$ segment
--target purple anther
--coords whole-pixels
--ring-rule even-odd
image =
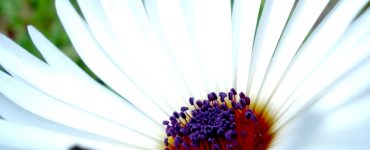
[[[177,139],[177,141],[182,142],[183,141],[181,137],[180,136],[176,136],[175,138],[175,142]]]
[[[173,116],[178,119],[180,117],[178,112],[174,111],[176,112],[173,112]]]
[[[227,150],[232,150],[234,148],[233,144],[227,144],[226,147]]]
[[[180,112],[180,117],[184,119],[188,118],[187,117],[185,113],[184,112]]]
[[[176,135],[174,142],[175,146],[178,147],[181,145],[182,141],[181,137],[177,136]]]
[[[187,109],[189,108],[184,106],[182,107],[181,107],[180,111],[181,109],[181,113],[182,112],[189,110]]]
[[[212,145],[213,149],[214,150],[221,150],[220,146],[219,145],[215,143],[215,144]]]
[[[235,122],[231,122],[233,123],[230,123],[229,127],[232,129],[234,129],[236,127],[236,123]]]
[[[249,110],[248,109],[245,113],[245,115],[246,119],[250,119],[251,118],[253,113]]]
[[[233,87],[232,89],[231,87],[230,92],[232,92],[233,95],[237,95],[237,93],[235,89]]]
[[[170,122],[166,120],[161,123],[164,125],[168,125],[169,123]]]
[[[182,144],[182,148],[186,150],[190,150],[190,146],[187,142],[183,142]]]
[[[230,130],[226,131],[226,133],[224,135],[225,139],[228,141],[232,141],[233,139],[232,134],[232,130]]]
[[[176,131],[174,129],[170,129],[169,132],[172,137],[175,137],[176,135]]]
[[[206,137],[204,134],[200,134],[199,137],[199,139],[203,140],[207,138]]]
[[[250,103],[250,98],[248,97],[245,98],[246,102],[246,106],[247,104],[249,107]]]
[[[243,109],[244,108],[246,107],[246,102],[245,98],[241,98],[240,101],[239,101]]]
[[[180,130],[181,128],[181,123],[178,122],[172,127],[176,130]]]
[[[254,123],[255,122],[257,121],[257,117],[253,114],[252,114],[251,119]]]
[[[170,121],[174,120],[178,121],[177,120],[174,116],[170,116],[169,119]]]
[[[219,105],[218,101],[217,103],[215,103],[214,102],[213,107],[218,107]]]
[[[177,119],[173,116],[172,115],[169,119],[172,125],[175,125],[177,123]]]
[[[230,115],[228,119],[230,120],[228,121],[234,122],[235,121],[235,117]]]
[[[217,94],[214,92],[210,93],[207,95],[209,101],[212,101],[217,100]]]
[[[180,131],[180,133],[184,135],[188,135],[188,133],[186,129],[185,128],[181,128]]]
[[[214,100],[217,100],[218,98],[217,94],[214,92],[212,92],[212,94],[214,98]]]
[[[203,103],[203,109],[205,109],[205,110],[209,108],[210,104],[210,101],[206,100],[204,100]]]
[[[237,106],[235,101],[232,101],[231,104],[233,109],[237,109]]]
[[[198,100],[197,99],[196,104],[198,107],[202,107],[203,104],[202,101]]]
[[[215,138],[208,138],[208,142],[210,143],[214,143],[216,141]]]
[[[171,136],[171,131],[170,133],[171,128],[166,128],[166,134],[167,136]]]
[[[227,105],[226,104],[222,104],[221,107],[222,110],[226,110],[227,109]]]
[[[241,110],[243,110],[243,108],[244,108],[240,102],[239,101],[236,105],[237,108]]]
[[[216,135],[220,135],[224,134],[224,130],[220,127],[219,127],[216,132],[218,134]]]
[[[194,147],[199,148],[199,144],[200,145],[198,141],[197,140],[195,141],[192,140],[192,142],[191,146]]]
[[[240,91],[239,96],[241,99],[245,99],[246,97],[244,93],[242,91],[241,93]]]
[[[197,117],[198,113],[198,111],[196,110],[192,110],[191,113],[193,117]]]
[[[223,92],[220,92],[219,94],[221,102],[225,102],[225,98],[227,97],[227,94]]]
[[[226,117],[230,115],[230,111],[225,111],[222,113],[224,117],[225,115]]]
[[[194,97],[190,97],[189,99],[189,103],[192,105],[194,105]]]
[[[211,93],[207,94],[207,96],[208,100],[213,101],[214,99],[213,95]]]
[[[233,96],[232,92],[229,92],[228,95],[229,100],[233,100]]]
[[[238,137],[237,136],[237,132],[238,133],[236,130],[232,130],[231,136],[234,138]]]

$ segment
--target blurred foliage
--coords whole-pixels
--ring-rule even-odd
[[[0,0],[0,32],[13,39],[16,43],[20,45],[25,49],[37,57],[43,59],[41,55],[33,44],[28,34],[27,29],[27,25],[32,25],[42,33],[55,45],[74,61],[89,74],[94,78],[97,79],[95,75],[87,68],[74,50],[70,41],[61,23],[58,18],[54,4],[54,0]],[[73,5],[77,8],[78,12],[81,13],[77,6],[76,1],[71,1]]]
[[[29,51],[37,57],[41,58],[41,56],[34,46],[28,35],[27,30],[27,25],[33,25],[49,39],[53,43],[58,47],[62,49],[65,53],[71,57],[76,60],[77,58],[72,49],[71,45],[67,36],[57,17],[54,5],[54,1],[48,0],[0,0],[0,31],[4,34],[11,38],[17,43]]]

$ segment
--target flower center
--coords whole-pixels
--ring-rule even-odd
[[[179,112],[174,112],[172,116],[167,120],[163,121],[163,125],[167,127],[165,129],[167,136],[164,140],[165,150],[173,150],[177,149],[186,150],[196,150],[194,149],[205,150],[262,150],[267,149],[272,139],[272,133],[268,132],[271,125],[261,114],[250,109],[250,98],[248,97],[242,92],[237,96],[235,89],[231,89],[229,93],[220,92],[218,95],[214,92],[208,94],[208,99],[203,101],[199,100],[195,101],[193,97],[189,98],[189,102],[193,108],[182,107]]]

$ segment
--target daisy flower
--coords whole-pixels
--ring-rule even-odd
[[[96,149],[365,149],[369,148],[370,104],[370,13],[368,0],[345,1],[315,0],[298,1],[290,0],[273,1],[245,0],[157,0],[123,0],[78,0],[81,16],[68,0],[56,0],[56,11],[75,49],[84,62],[105,84],[99,83],[90,77],[32,26],[28,26],[28,32],[34,44],[42,55],[43,59],[36,58],[4,35],[0,35],[0,64],[4,68],[0,75],[0,149],[67,149],[75,145]]]

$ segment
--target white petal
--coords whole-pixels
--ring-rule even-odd
[[[260,18],[253,47],[252,58],[250,72],[249,80],[247,91],[252,99],[255,99],[259,91],[265,75],[266,71],[275,49],[277,45],[282,32],[285,26],[293,6],[295,0],[283,0],[281,1],[268,1],[264,4],[264,8]]]
[[[348,92],[356,94],[355,90],[360,90],[370,82],[367,77],[370,73],[366,67],[366,65],[370,56],[368,40],[370,42],[370,35],[368,34],[370,31],[368,27],[370,24],[368,14],[362,17],[366,17],[365,21],[360,19],[350,26],[349,29],[333,48],[333,51],[321,63],[300,86],[285,100],[283,104],[279,104],[279,101],[274,101],[275,106],[283,106],[278,108],[282,110],[276,113],[278,116],[284,113],[284,118],[288,118],[288,116],[294,116],[295,112],[296,112],[313,102],[317,101],[317,97],[322,97],[319,95],[328,90],[344,90],[338,87],[344,87],[338,85],[339,83],[343,85],[350,86],[356,85],[353,89]],[[337,96],[348,94],[347,92],[342,92],[343,93],[330,95],[334,98]],[[336,99],[339,105],[344,97]],[[329,104],[328,108],[334,107],[336,104]],[[351,77],[356,74],[360,75],[362,76]],[[283,118],[280,122],[284,122]]]
[[[135,147],[130,147],[126,145],[115,145],[104,143],[98,142],[66,135],[61,133],[51,131],[33,127],[29,127],[12,123],[0,119],[0,140],[0,149],[2,146],[7,147],[14,149],[52,149],[56,150],[58,149],[63,150],[67,149],[76,144],[87,146],[92,146],[89,148],[106,149],[123,149],[128,148],[132,149]]]
[[[339,39],[347,37],[343,35],[343,34],[353,19],[365,3],[365,1],[361,1],[361,3],[352,3],[344,1],[340,1],[339,3],[328,16],[310,36],[300,51],[295,57],[291,67],[290,67],[286,76],[281,80],[281,84],[277,87],[277,90],[271,98],[271,102],[274,102],[273,107],[277,106],[277,111],[283,112],[286,109],[280,109],[282,105],[288,106],[298,97],[291,97],[299,88],[317,68],[321,67],[321,63],[332,56],[333,60],[336,58],[340,58],[341,52],[336,53],[339,55],[334,55],[338,49],[337,47],[333,47],[336,42],[344,42],[341,44],[348,44],[346,48],[352,48],[357,49],[362,52],[366,53],[363,48],[366,48],[366,44],[359,41],[362,45],[357,47],[350,41],[338,41]],[[327,74],[325,77],[334,79],[341,74]],[[357,39],[362,37],[361,35],[357,36],[352,35],[347,38],[355,38]],[[335,62],[327,65],[327,66],[338,67]],[[342,52],[347,53],[352,51],[348,49],[342,49]],[[291,102],[285,102],[289,100]],[[329,52],[334,52],[330,54]]]
[[[307,106],[303,112],[308,111],[309,116],[304,114],[308,113],[297,112],[294,117],[285,124],[277,131],[278,135],[277,139],[283,139],[276,143],[276,147],[287,146],[289,147],[294,146],[302,146],[300,147],[311,146],[320,148],[333,147],[334,150],[336,145],[347,146],[338,144],[348,140],[345,143],[352,146],[356,149],[361,147],[355,147],[366,145],[363,141],[368,140],[369,136],[360,133],[367,133],[369,121],[368,109],[366,109],[369,104],[369,97],[368,93],[370,82],[368,79],[370,72],[366,69],[370,67],[369,61],[366,62],[361,67],[351,71],[351,75],[339,83],[335,84],[334,88],[329,88],[328,94],[324,94],[324,96],[318,97],[320,101],[313,107]],[[355,143],[353,144],[348,144],[349,143]],[[354,87],[349,89],[349,87]]]
[[[20,107],[10,100],[4,96],[5,95],[0,94],[0,115],[6,120],[15,123],[23,125],[36,127],[45,129],[58,132],[69,135],[86,139],[91,139],[96,141],[107,142],[115,142],[110,139],[100,136],[86,132],[65,126],[56,123],[36,115]]]
[[[309,33],[315,22],[318,18],[329,1],[327,0],[323,0],[321,1],[299,1],[292,14],[276,49],[270,64],[268,72],[266,72],[266,78],[261,88],[260,94],[258,99],[264,100],[268,100],[268,98],[271,94],[277,85],[280,79],[290,63],[296,53],[306,37]]]
[[[145,7],[149,18],[156,32],[160,38],[163,45],[171,55],[170,57],[173,64],[176,64],[177,68],[178,76],[181,76],[183,79],[183,84],[191,94],[191,96],[199,98],[206,95],[204,81],[201,77],[200,68],[197,62],[197,55],[192,46],[190,37],[189,32],[186,25],[185,18],[182,6],[180,0],[160,1],[153,1],[149,0],[145,2]]]
[[[33,69],[31,70],[35,72],[41,71],[39,72],[45,72],[45,68],[47,68],[47,65],[43,62],[25,51],[26,50],[20,51],[17,50],[21,48],[20,47],[5,36],[2,34],[0,34],[0,64],[6,69],[13,69],[17,71],[19,70],[20,72],[24,69],[20,67],[19,68],[20,62],[15,60],[13,60],[17,57],[21,57],[24,61],[29,63],[29,67]],[[11,51],[8,50],[10,49]]]
[[[87,78],[86,73],[81,70],[73,61],[66,56],[56,47],[48,40],[36,29],[32,26],[28,26],[28,31],[31,38],[31,39],[36,47],[40,52],[45,59],[48,64],[54,68],[59,71],[64,71],[72,73],[77,76],[78,75],[82,77]]]
[[[233,40],[234,66],[235,72],[234,70],[235,75],[232,77],[236,78],[235,80],[234,87],[236,87],[238,91],[242,91],[246,92],[248,83],[250,63],[251,60],[252,50],[254,39],[255,30],[257,25],[257,20],[258,18],[260,5],[261,1],[259,0],[246,1],[242,0],[235,0],[233,6],[232,20],[233,22],[232,26],[233,32]]]
[[[177,109],[178,108],[185,104],[182,95],[178,92],[176,87],[170,82],[175,76],[170,76],[173,72],[170,66],[170,63],[165,63],[167,60],[166,55],[159,47],[159,42],[157,42],[149,30],[147,26],[138,26],[143,25],[140,21],[138,24],[136,19],[144,21],[140,19],[143,14],[138,12],[144,11],[144,9],[140,8],[141,2],[137,1],[129,1],[125,2],[121,1],[102,1],[104,11],[108,21],[112,27],[113,32],[122,48],[126,55],[131,59],[125,61],[125,66],[132,65],[128,69],[127,75],[144,91],[161,106],[168,111]],[[113,60],[107,52],[98,45],[92,45],[95,47],[91,47],[91,42],[96,43],[94,38],[90,42],[82,41],[78,42],[82,33],[74,34],[75,30],[86,30],[84,36],[92,37],[85,24],[74,10],[70,3],[66,1],[59,1],[60,17],[70,36],[76,43],[74,44],[82,57],[91,69],[109,85],[119,86],[120,82],[126,75],[118,66],[117,61]],[[61,10],[66,8],[70,9],[71,14],[65,14]],[[77,21],[80,26],[75,26]],[[108,72],[106,72],[106,68],[110,68]],[[130,6],[138,9],[128,8]],[[72,17],[74,21],[70,21]],[[84,44],[87,48],[83,48]],[[171,107],[165,107],[169,105]],[[76,29],[78,27],[81,29]],[[103,56],[103,58],[98,58]],[[126,83],[127,81],[122,82]]]
[[[321,114],[313,113],[309,111],[305,113],[301,113],[298,117],[286,124],[283,128],[279,129],[276,133],[277,136],[275,137],[273,142],[270,147],[270,149],[275,150],[296,149],[302,149],[302,145],[304,145],[306,141],[311,139],[314,133],[317,133],[317,129],[320,125],[320,122],[323,120],[320,117]]]
[[[370,136],[366,133],[370,132],[368,127],[370,124],[369,105],[370,107],[369,93],[366,93],[356,99],[351,99],[352,101],[343,107],[325,113],[316,111],[316,109],[309,109],[303,114],[293,120],[286,126],[278,132],[278,139],[272,147],[272,149],[302,149],[306,150],[313,149],[323,150],[328,149],[337,149],[341,150],[350,149],[356,149],[363,150],[368,149]]]
[[[61,102],[31,87],[26,84],[11,77],[1,72],[0,73],[0,90],[4,95],[10,99],[15,103],[21,107],[35,114],[43,117],[49,120],[74,128],[103,136],[107,138],[124,143],[131,144],[140,147],[147,148],[159,146],[160,142],[155,140],[151,138],[138,133],[129,128],[125,128],[125,127],[113,122],[95,115],[86,112]],[[140,125],[140,122],[137,117],[137,125]]]
[[[71,39],[73,44],[80,55],[88,66],[100,77],[108,84],[115,83],[120,83],[121,80],[125,78],[125,74],[123,74],[104,52],[92,36],[90,31],[69,2],[64,0],[57,0],[56,5],[58,14],[67,32]],[[153,121],[148,119],[142,115],[137,110],[131,106],[125,104],[125,108],[118,109],[117,107],[118,105],[111,105],[104,107],[106,111],[115,111],[115,113],[111,112],[112,115],[106,117],[114,117],[116,120],[120,118],[120,122],[129,127],[135,129],[140,132],[144,132],[149,135],[158,138],[159,133],[161,133],[161,127],[159,123],[163,120],[155,120],[158,124],[156,125],[149,122]],[[147,123],[137,124],[137,118],[143,118],[142,121]],[[172,105],[179,105],[179,101],[172,101]],[[102,104],[99,106],[106,105],[108,104]],[[159,97],[157,101],[160,101]],[[134,116],[135,114],[140,116]],[[149,124],[150,128],[147,127]]]
[[[344,72],[351,73],[354,69],[350,70],[351,66],[355,66],[357,64],[362,64],[366,66],[366,63],[369,63],[370,52],[368,50],[370,46],[368,46],[368,41],[370,41],[370,29],[367,27],[370,26],[370,10],[366,10],[356,21],[351,24],[350,28],[346,32],[344,38],[341,43],[335,46],[338,47],[337,52],[323,64],[326,68],[324,67],[318,71],[317,76],[326,77],[322,74],[339,74]],[[364,68],[362,73],[355,77],[353,77],[353,80],[346,81],[334,86],[329,86],[332,90],[321,99],[315,106],[315,110],[326,111],[330,111],[341,105],[345,103],[350,99],[354,97],[359,92],[367,88],[370,81],[366,75],[370,73],[370,71],[366,68]],[[329,69],[331,64],[335,64],[340,67],[333,69]],[[352,48],[348,45],[353,45],[358,48]],[[351,90],[348,90],[348,87],[351,87]],[[325,79],[324,81],[331,79]]]
[[[143,75],[133,75],[131,76],[138,84],[145,91],[154,99],[164,105],[170,105],[171,110],[176,110],[180,107],[186,105],[186,100],[189,96],[181,95],[186,92],[180,90],[185,89],[179,76],[169,58],[169,55],[162,46],[149,21],[143,5],[141,1],[118,1],[113,0],[109,1],[102,1],[102,5],[107,17],[108,21],[111,25],[113,30],[125,52],[125,54],[132,58],[132,60],[135,64],[133,70],[141,69]]]
[[[370,96],[368,92],[367,95],[353,99],[353,101],[345,106],[332,111],[325,115],[323,122],[319,129],[317,134],[315,134],[311,141],[308,141],[306,147],[309,148],[332,149],[352,149],[365,150],[369,148],[370,144],[369,142],[370,138],[369,131],[370,133],[369,125],[370,127],[370,113],[369,109],[370,105]]]
[[[112,88],[123,97],[128,100],[143,112],[154,120],[161,121],[168,116],[160,109],[165,109],[168,113],[172,112],[167,109],[166,109],[166,105],[162,105],[158,106],[159,101],[154,101],[152,97],[150,97],[141,89],[135,83],[139,77],[143,77],[143,73],[138,69],[134,67],[136,65],[132,62],[130,62],[130,57],[126,55],[120,46],[118,41],[115,37],[110,27],[102,9],[98,1],[88,1],[83,0],[79,1],[80,7],[86,19],[91,30],[98,42],[113,61],[117,64],[117,68],[126,72],[124,73],[130,73],[127,75],[131,75],[135,78],[130,78],[126,76],[121,77],[118,81],[108,83],[111,88]]]
[[[185,16],[194,48],[198,52],[199,58],[199,64],[202,74],[207,86],[206,91],[227,91],[232,85],[232,66],[231,27],[231,10],[230,1],[216,1],[208,0],[200,1],[195,0],[191,1],[183,1]],[[207,7],[207,11],[203,10]]]
[[[16,77],[21,79],[36,87],[40,90],[54,97],[63,102],[74,106],[107,119],[126,126],[149,135],[156,138],[160,138],[157,136],[163,131],[159,123],[154,123],[140,112],[131,106],[131,105],[90,79],[79,77],[70,72],[64,72],[47,66],[28,53],[13,42],[6,38],[7,37],[0,36],[0,41],[4,44],[0,46],[1,59],[0,63],[10,72]],[[137,118],[143,118],[141,121],[142,124],[138,124]],[[150,128],[146,127],[150,124]]]

